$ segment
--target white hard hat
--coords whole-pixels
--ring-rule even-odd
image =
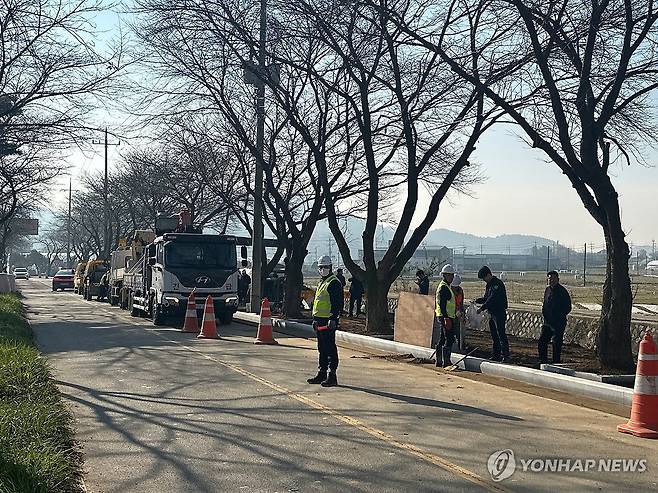
[[[328,267],[332,266],[332,260],[330,256],[324,255],[326,256],[322,256],[318,261],[318,267],[328,266]]]
[[[444,265],[441,271],[441,274],[455,274],[455,271],[451,264],[447,264],[445,265]]]
[[[451,281],[451,286],[456,287],[460,286],[462,280],[460,275],[459,274],[455,274],[452,283]]]

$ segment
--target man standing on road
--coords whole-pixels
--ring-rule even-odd
[[[415,281],[418,286],[418,290],[419,294],[424,295],[429,295],[429,277],[425,274],[423,270],[418,270],[416,274],[416,281]]]
[[[349,280],[350,284],[349,291],[350,296],[349,303],[349,316],[352,317],[354,312],[354,308],[356,304],[356,317],[358,318],[361,313],[361,309],[363,296],[364,292],[364,288],[363,284],[360,280],[353,276]]]
[[[547,279],[548,285],[545,290],[542,311],[544,322],[541,335],[538,342],[538,348],[540,363],[548,363],[548,343],[553,339],[553,363],[560,363],[564,332],[566,328],[567,320],[567,316],[570,312],[572,308],[571,298],[568,291],[559,282],[559,275],[555,270],[547,273]]]
[[[331,387],[337,385],[338,352],[335,339],[340,315],[344,305],[343,287],[339,279],[332,272],[332,262],[330,256],[323,256],[318,262],[318,267],[321,279],[316,291],[312,312],[313,318],[313,327],[316,332],[319,355],[319,366],[317,376],[307,379],[308,384],[320,384],[324,387]]]
[[[484,297],[476,299],[475,302],[482,305],[476,312],[480,313],[486,309],[489,313],[490,317],[489,324],[493,345],[491,360],[496,361],[509,362],[510,358],[508,340],[506,334],[506,311],[508,307],[508,303],[505,285],[501,280],[494,276],[488,266],[483,266],[478,273],[478,278],[484,281],[486,285]]]
[[[451,350],[455,340],[455,330],[454,323],[456,315],[456,305],[455,296],[450,286],[454,278],[455,273],[454,268],[449,264],[445,264],[441,271],[442,279],[437,288],[435,300],[435,328],[440,331],[440,338],[436,348],[436,367],[441,366],[446,367],[452,364],[450,360]]]

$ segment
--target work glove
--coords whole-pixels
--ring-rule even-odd
[[[328,323],[328,328],[331,330],[337,330],[338,326],[338,324],[336,320],[332,319],[330,319]]]
[[[452,319],[446,317],[442,317],[441,320],[442,327],[447,331],[448,331],[452,330],[453,324],[453,323]]]

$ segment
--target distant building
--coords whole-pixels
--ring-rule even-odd
[[[406,269],[422,269],[430,271],[434,270],[438,272],[443,265],[447,263],[453,263],[453,249],[444,246],[434,247],[435,246],[427,247],[422,246],[416,250],[406,265]],[[374,250],[375,262],[380,262],[388,250],[379,248]],[[363,250],[359,250],[359,259],[363,259]]]
[[[476,271],[480,268],[485,265],[489,266],[494,272],[511,271],[542,271],[546,269],[546,258],[531,255],[519,254],[455,254],[454,259],[454,265],[457,271]],[[550,268],[558,270],[563,268],[561,259],[551,259]]]

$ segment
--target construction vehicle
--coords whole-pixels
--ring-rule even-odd
[[[110,269],[108,273],[107,293],[108,301],[113,306],[121,303],[121,294],[123,287],[124,276],[131,266],[135,265],[142,257],[146,246],[155,240],[155,232],[147,230],[136,230],[130,240],[120,240],[118,249],[111,253],[110,265]],[[125,305],[121,308],[127,308]]]
[[[82,288],[81,290],[82,282],[82,277],[83,277],[87,262],[83,261],[77,264],[74,275],[74,294],[82,294]]]
[[[81,280],[81,288],[84,299],[91,300],[95,295],[99,301],[104,297],[104,287],[102,284],[103,277],[109,269],[109,261],[102,259],[90,259],[86,264],[85,270]]]
[[[198,310],[202,309],[208,294],[213,298],[216,317],[221,323],[230,324],[238,306],[237,263],[236,238],[232,236],[207,234],[193,228],[189,219],[189,213],[183,211],[175,223],[175,217],[161,216],[156,219],[156,239],[144,248],[144,253],[124,274],[118,302],[124,308],[130,310],[132,316],[146,315],[150,317],[155,325],[163,324],[168,315],[183,316],[189,294],[194,290]],[[246,258],[246,247],[241,255]]]

